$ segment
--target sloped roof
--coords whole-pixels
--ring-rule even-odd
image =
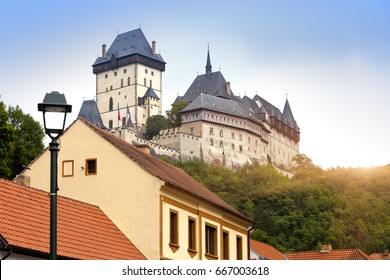
[[[160,99],[153,89],[150,87],[149,87],[146,92],[144,96],[143,97],[143,98],[150,97],[154,98],[158,100]]]
[[[93,65],[95,65],[107,62],[111,60],[112,56],[115,56],[115,58],[119,58],[136,54],[139,54],[152,59],[164,63],[166,62],[163,59],[160,54],[153,54],[152,49],[147,40],[144,34],[140,28],[134,30],[119,34],[118,34],[108,50],[105,58],[101,57],[98,57]]]
[[[287,259],[292,260],[372,260],[372,258],[360,249],[335,249],[337,250],[315,251],[300,252],[290,253],[286,253],[285,255]]]
[[[282,253],[272,246],[270,245],[256,240],[250,239],[250,248],[260,256],[261,256],[269,260],[286,260],[286,258]]]
[[[257,118],[256,114],[243,104],[239,102],[209,95],[205,94],[201,94],[193,101],[186,107],[180,111],[182,113],[202,109],[206,109],[231,115],[246,118],[259,123],[261,122],[259,118]]]
[[[97,104],[95,100],[85,100],[83,102],[79,112],[79,117],[82,117],[97,126],[101,128],[106,128],[103,123],[101,117],[100,113],[98,109]]]
[[[150,174],[162,180],[168,185],[173,187],[183,192],[199,199],[213,206],[224,210],[234,216],[244,220],[250,223],[254,222],[240,213],[228,204],[207,188],[194,179],[184,171],[151,155],[144,153],[139,149],[122,139],[117,137],[108,131],[101,129],[82,118],[78,118],[99,135],[118,149],[133,161]]]
[[[214,96],[224,97],[224,98],[237,101],[237,97],[235,97],[232,90],[229,95],[227,91],[226,85],[226,81],[221,72],[217,71],[218,72],[213,72],[208,74],[198,75],[193,82],[186,92],[181,98],[181,101],[191,102],[197,98],[200,94],[206,94]]]
[[[127,259],[142,260],[146,258],[133,244],[113,223],[102,211],[99,207],[64,197],[58,195],[57,242],[57,253],[59,258],[82,259],[86,260],[99,259]],[[40,190],[19,185],[0,178],[0,234],[14,251],[23,250],[33,251],[49,255],[50,247],[50,199],[48,193]]]

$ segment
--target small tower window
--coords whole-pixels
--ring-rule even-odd
[[[110,97],[109,102],[109,111],[112,111],[113,109],[113,99],[114,98]]]

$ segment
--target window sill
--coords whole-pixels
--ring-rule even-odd
[[[217,255],[213,255],[206,253],[205,254],[206,258],[212,260],[218,260],[219,257]]]

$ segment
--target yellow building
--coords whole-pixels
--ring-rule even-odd
[[[182,170],[158,159],[80,117],[70,126],[60,138],[60,151],[58,157],[58,178],[59,194],[99,206],[122,232],[127,236],[148,259],[179,259],[183,260],[226,259],[248,259],[248,232],[253,222],[235,210],[225,202]],[[31,185],[46,191],[50,189],[50,151],[46,151],[31,163],[25,174],[31,176]]]

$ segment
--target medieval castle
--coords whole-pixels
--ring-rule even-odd
[[[156,54],[156,44],[154,40],[151,47],[140,28],[118,35],[107,51],[106,45],[102,45],[102,56],[97,58],[93,65],[93,72],[96,76],[96,101],[84,101],[79,114],[94,124],[109,129],[118,136],[135,145],[146,148],[156,155],[164,155],[185,161],[197,159],[213,164],[219,164],[231,168],[256,161],[263,163],[271,162],[276,166],[289,170],[293,165],[292,159],[299,151],[300,131],[287,99],[282,113],[277,107],[257,95],[253,98],[235,96],[232,90],[230,82],[227,82],[220,71],[213,72],[209,50],[207,54],[205,73],[197,76],[183,96],[178,96],[175,102],[185,101],[190,104],[180,112],[183,126],[161,132],[152,141],[144,140],[139,132],[145,129],[148,117],[162,113],[162,74],[165,70],[165,62],[160,54]]]

